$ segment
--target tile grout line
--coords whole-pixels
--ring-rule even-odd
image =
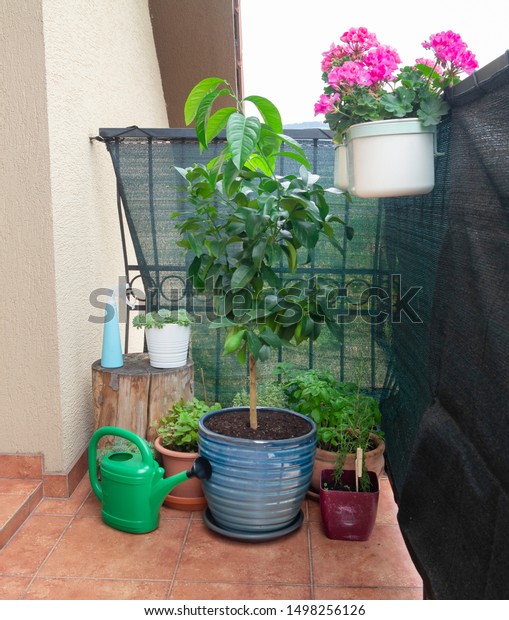
[[[272,586],[294,588],[308,587],[310,583],[294,583],[267,581],[229,581],[209,579],[202,581],[194,579],[181,579],[178,583],[199,585],[208,584],[258,586]],[[154,583],[167,583],[170,579],[158,578],[152,578],[148,579],[140,577],[103,577],[67,575],[44,575],[43,579],[48,580],[77,581],[87,580],[100,582],[107,581],[116,582],[118,581],[123,582],[127,581],[145,583],[149,582]],[[419,586],[381,586],[380,589],[419,589]],[[4,573],[0,577],[17,577],[21,578],[25,575]],[[357,588],[372,588],[372,586],[354,586]],[[321,586],[324,587],[343,587],[345,586]]]
[[[314,580],[313,563],[312,561],[313,557],[312,553],[311,534],[311,524],[309,520],[307,524],[308,529],[307,533],[308,549],[308,559],[310,579],[310,599],[313,600],[315,599],[315,587]]]
[[[302,582],[304,583],[294,582],[290,583],[282,581],[242,581],[220,580],[208,579],[204,580],[192,579],[182,579],[178,581],[180,583],[201,585],[204,584],[214,584],[237,585],[266,586],[289,587],[287,588],[308,587],[310,582]]]
[[[181,559],[183,555],[185,546],[187,542],[188,536],[191,526],[193,518],[193,512],[189,512],[188,523],[183,538],[180,550],[177,559],[171,580],[166,592],[166,596],[165,600],[168,600],[171,595],[175,582],[177,573],[179,568]]]
[[[71,516],[69,522],[46,555],[25,588],[18,598],[18,600],[23,600],[29,589],[39,574],[41,570],[65,534],[69,529],[76,518],[78,512],[82,508],[92,491],[89,491]],[[40,504],[46,498],[42,497]],[[46,515],[32,515],[35,516],[48,516]],[[68,516],[66,515],[52,515],[55,516]],[[35,510],[39,504],[33,509]]]

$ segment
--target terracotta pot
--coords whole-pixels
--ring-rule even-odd
[[[320,476],[323,469],[334,469],[336,464],[336,453],[317,448],[314,462],[311,485],[311,493],[318,495],[320,487]],[[365,452],[365,460],[367,471],[373,471],[379,477],[383,473],[385,465],[384,455],[385,447],[385,443],[375,435],[371,433],[371,440],[376,447],[372,450]],[[354,462],[355,458],[355,454],[348,454],[345,459],[344,470],[354,470],[355,466]]]
[[[202,510],[206,508],[207,502],[204,496],[203,490],[201,482],[198,478],[193,478],[176,486],[166,498],[164,501],[165,506],[179,510]],[[155,439],[155,448],[161,454],[166,478],[186,470],[190,469],[194,461],[199,455],[198,453],[187,453],[170,450],[162,446],[160,436]]]
[[[378,477],[372,472],[368,470],[372,489],[368,492],[355,492],[355,472],[350,470],[344,471],[341,479],[342,483],[350,486],[354,491],[345,491],[332,489],[333,481],[333,469],[322,470],[321,476],[320,495],[320,510],[325,533],[328,538],[336,540],[365,541],[369,539],[376,521],[379,495],[379,488]],[[324,481],[328,484],[328,489],[323,488]]]

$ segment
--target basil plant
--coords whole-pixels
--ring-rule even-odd
[[[186,181],[188,211],[172,214],[181,218],[175,225],[181,236],[178,244],[190,254],[188,275],[196,292],[213,295],[215,318],[209,327],[227,329],[223,354],[235,354],[240,364],[250,363],[250,426],[256,429],[256,363],[267,359],[272,348],[297,345],[309,339],[316,340],[324,324],[339,338],[339,330],[332,310],[338,293],[337,283],[319,278],[310,281],[297,278],[298,265],[309,263],[320,239],[324,238],[339,252],[344,251],[339,239],[353,235],[353,230],[330,210],[326,197],[328,191],[319,184],[319,177],[310,171],[311,167],[299,142],[284,134],[280,113],[273,103],[261,96],[249,96],[239,101],[229,83],[219,78],[207,78],[198,83],[190,93],[185,105],[185,124],[195,123],[195,133],[202,149],[207,149],[213,139],[226,129],[226,142],[222,151],[205,165],[199,164],[178,171]],[[299,174],[277,175],[276,168],[279,158],[290,158],[300,164]],[[261,117],[245,115],[244,108],[246,101],[255,105]],[[231,100],[231,105],[214,110],[217,98]],[[282,265],[289,274],[283,279],[281,273]]]

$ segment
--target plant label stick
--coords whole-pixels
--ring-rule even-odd
[[[358,491],[359,484],[359,480],[362,476],[363,453],[363,452],[362,448],[358,447],[356,451],[355,470],[356,487],[356,491]]]

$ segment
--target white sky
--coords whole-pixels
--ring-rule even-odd
[[[396,48],[403,62],[409,64],[426,53],[421,44],[429,35],[449,29],[459,34],[476,56],[481,67],[502,55],[509,46],[509,10],[506,3],[495,0],[426,0],[419,2],[408,0],[349,0],[241,0],[242,39],[245,95],[259,95],[267,97],[278,106],[285,124],[317,120],[323,121],[323,116],[315,118],[313,106],[321,93],[323,85],[320,66],[322,52],[329,48],[331,43],[340,43],[339,37],[351,27],[364,26],[376,34],[380,42]]]

